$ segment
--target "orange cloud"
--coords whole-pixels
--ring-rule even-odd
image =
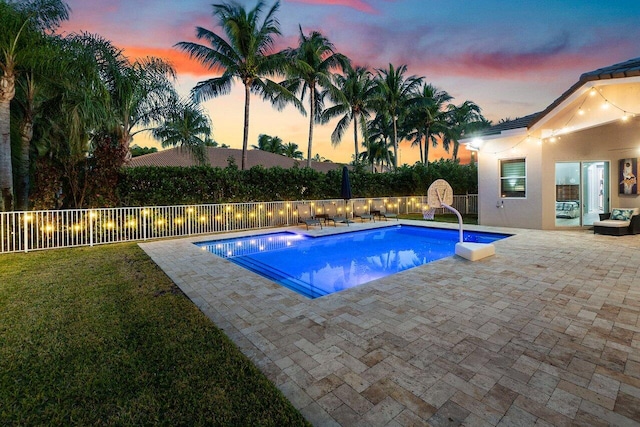
[[[310,4],[343,6],[355,9],[356,10],[367,13],[379,13],[374,8],[363,0],[291,0],[289,1]]]
[[[212,76],[220,73],[215,70],[210,70],[194,59],[191,59],[188,54],[172,48],[161,48],[137,46],[129,46],[124,48],[125,55],[132,59],[152,56],[162,58],[170,62],[174,67],[177,74],[189,74],[196,77],[205,76],[214,77]]]

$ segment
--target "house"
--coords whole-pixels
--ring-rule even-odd
[[[543,111],[493,126],[463,141],[469,150],[477,151],[478,165],[479,223],[483,225],[540,229],[561,229],[567,227],[589,227],[599,219],[599,213],[609,212],[613,208],[629,208],[640,207],[639,187],[637,182],[640,151],[640,57],[582,74],[579,80]]]
[[[196,166],[199,164],[186,149],[177,147],[132,158],[124,167],[152,166],[169,167],[187,167]],[[278,167],[286,168],[299,167],[306,167],[306,161],[297,159],[290,158],[285,156],[261,150],[247,150],[247,169],[256,166],[261,166],[265,168]],[[224,168],[228,166],[230,157],[234,159],[236,165],[240,167],[242,160],[242,149],[206,147],[210,167]],[[341,164],[329,162],[317,162],[311,161],[311,168],[317,171],[325,173],[329,171],[342,168]]]

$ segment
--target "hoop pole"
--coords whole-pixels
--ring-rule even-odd
[[[439,200],[441,205],[451,211],[457,215],[459,224],[459,242],[463,244],[463,222],[462,217],[458,210],[442,202],[442,199],[439,193],[439,192],[436,191]]]

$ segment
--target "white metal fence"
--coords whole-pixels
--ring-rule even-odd
[[[0,213],[0,253],[16,252],[80,246],[90,246],[111,243],[222,232],[246,230],[297,224],[297,205],[310,204],[312,211],[323,204],[332,203],[337,205],[339,211],[344,209],[349,213],[351,204],[341,200],[316,200],[312,201],[287,201],[151,207],[135,207],[17,212]],[[384,200],[389,212],[402,213],[421,212],[426,196],[356,199],[365,200],[370,204]],[[463,214],[477,214],[477,195],[455,196],[453,206]]]

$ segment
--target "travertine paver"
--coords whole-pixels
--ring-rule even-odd
[[[370,426],[447,425],[508,426],[517,425],[640,425],[640,236],[601,236],[588,231],[547,231],[487,229],[517,233],[510,238],[496,242],[496,256],[473,263],[455,256],[312,301],[196,247],[191,243],[224,237],[220,235],[145,243],[140,245],[204,313],[221,328],[315,426]],[[309,234],[324,234],[397,224],[377,222],[310,230]],[[432,223],[400,221],[405,223],[449,227]]]

